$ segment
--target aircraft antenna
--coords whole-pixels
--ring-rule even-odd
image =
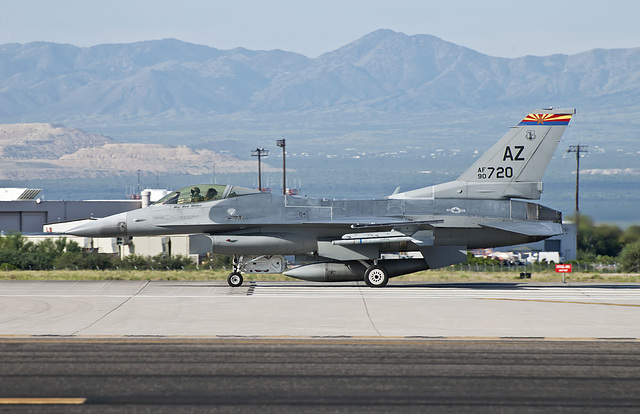
[[[277,146],[282,148],[283,169],[283,195],[286,195],[286,166],[285,153],[285,149],[286,143],[284,137],[282,138],[284,139],[277,140]]]

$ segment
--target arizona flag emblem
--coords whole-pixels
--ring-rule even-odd
[[[529,114],[518,125],[568,125],[569,122],[572,116],[571,114]]]

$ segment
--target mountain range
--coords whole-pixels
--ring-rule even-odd
[[[281,50],[255,51],[241,48],[225,50],[168,39],[126,44],[109,44],[87,47],[42,42],[0,45],[0,122],[70,122],[113,119],[133,122],[146,119],[181,120],[224,114],[268,114],[353,110],[383,112],[388,114],[453,109],[464,112],[486,108],[535,107],[542,104],[580,104],[581,108],[625,107],[625,112],[638,109],[640,90],[640,48],[608,50],[598,49],[573,55],[527,56],[513,59],[488,56],[430,35],[407,35],[382,28],[344,46],[315,58]]]
[[[171,188],[211,179],[256,188],[255,160],[249,156],[252,149],[271,146],[272,157],[265,165],[267,186],[279,188],[281,175],[268,165],[278,166],[276,139],[287,138],[287,167],[295,170],[290,179],[307,194],[330,197],[378,197],[390,194],[399,185],[408,190],[453,179],[531,109],[552,106],[574,107],[578,109],[545,176],[545,201],[551,208],[572,211],[575,164],[565,151],[569,144],[580,143],[591,150],[581,164],[584,171],[581,211],[600,221],[615,220],[636,224],[640,218],[637,179],[640,156],[638,141],[640,102],[640,49],[596,49],[572,55],[492,57],[430,35],[406,35],[383,28],[316,58],[280,50],[220,49],[169,39],[85,47],[44,42],[0,45],[0,123],[17,125],[13,135],[0,133],[0,186],[43,186],[51,197],[70,199],[86,197],[89,189],[100,198],[118,198],[124,186],[134,184],[137,170]],[[24,132],[32,127],[40,130],[40,135]]]

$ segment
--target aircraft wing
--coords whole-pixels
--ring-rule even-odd
[[[365,218],[361,217],[355,220],[351,218],[343,218],[331,220],[315,220],[296,223],[268,223],[257,221],[248,221],[240,223],[236,221],[229,223],[217,223],[198,225],[193,225],[182,223],[167,223],[157,224],[157,227],[165,228],[172,231],[181,230],[185,233],[226,234],[240,232],[245,233],[257,228],[265,229],[276,228],[281,230],[286,228],[302,230],[305,228],[314,227],[341,229],[346,233],[351,233],[355,235],[367,233],[367,234],[393,231],[407,235],[411,235],[422,230],[434,230],[434,224],[442,222],[444,220],[404,220],[400,219],[391,221],[389,217],[375,217]]]

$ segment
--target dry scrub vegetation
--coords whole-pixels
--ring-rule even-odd
[[[24,271],[18,270],[0,271],[0,280],[54,280],[77,281],[101,281],[112,280],[135,281],[145,280],[156,281],[226,281],[229,271],[201,269],[194,270],[75,270]],[[531,278],[521,279],[519,272],[475,272],[440,270],[427,270],[391,279],[391,286],[395,281],[408,282],[442,282],[455,283],[466,282],[481,283],[520,282],[536,282],[557,283],[562,282],[562,275],[552,272],[531,272]],[[579,272],[566,275],[566,282],[609,283],[640,283],[640,275],[636,274]],[[293,279],[280,274],[244,274],[245,281],[297,281]]]

